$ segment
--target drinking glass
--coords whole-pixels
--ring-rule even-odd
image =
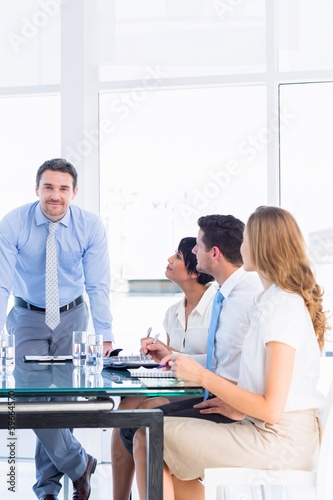
[[[73,331],[72,346],[72,357],[74,366],[78,367],[85,366],[86,362],[86,353],[87,331]]]
[[[94,373],[100,373],[103,368],[103,335],[93,334],[89,334],[87,342],[87,359],[86,366],[88,370]]]

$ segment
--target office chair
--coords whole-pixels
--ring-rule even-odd
[[[205,489],[205,500],[300,500],[333,500],[333,383],[332,381],[327,397],[326,403],[321,413],[321,421],[323,432],[317,467],[314,471],[284,470],[270,470],[243,468],[213,468],[205,469],[204,485]]]

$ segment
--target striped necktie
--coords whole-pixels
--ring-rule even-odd
[[[45,279],[45,323],[52,331],[60,324],[59,299],[57,266],[57,254],[55,237],[55,233],[59,226],[59,222],[49,222],[49,234],[46,241],[46,256]]]
[[[207,349],[206,368],[210,370],[212,364],[213,356],[215,345],[215,338],[216,332],[218,328],[222,304],[224,297],[218,289],[214,298],[210,323],[208,332],[207,345]],[[208,396],[208,391],[209,390],[205,389],[204,400],[206,400]]]

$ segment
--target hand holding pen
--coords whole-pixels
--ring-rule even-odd
[[[174,352],[166,356],[160,361],[160,367],[164,370],[171,370],[176,377],[185,380],[197,383],[202,386],[203,373],[207,370],[191,357],[178,352]]]
[[[170,351],[166,345],[158,339],[160,335],[159,333],[154,336],[154,338],[150,337],[145,337],[141,339],[141,346],[140,353],[144,355],[150,354],[155,361],[158,362],[164,357],[168,354],[170,354]]]
[[[161,359],[159,366],[156,368],[161,369],[163,369],[163,371],[170,370],[171,370],[172,364],[172,359],[174,355],[174,354],[169,352],[168,355]]]
[[[152,327],[149,327],[147,331],[147,333],[145,337],[141,338],[141,344],[140,353],[144,355],[147,355],[148,353],[146,346],[150,343],[152,342],[151,337],[151,335]]]
[[[169,370],[170,370],[171,366],[170,368],[169,362],[167,362],[162,364],[161,364],[156,367],[156,368],[160,369],[165,368]]]
[[[148,336],[141,339],[141,346],[140,353],[144,355],[149,354],[150,350],[154,351],[158,351],[160,348],[160,346],[164,346],[164,344],[160,342],[157,342],[160,334],[156,334],[153,338]],[[150,347],[154,345],[155,346],[156,344],[156,348],[152,348]],[[163,357],[164,353],[161,357]]]
[[[158,339],[160,334],[158,334],[160,333],[156,334],[152,341],[153,345],[154,344],[156,343]],[[148,329],[146,338],[150,338],[151,330],[152,332],[152,327],[149,327]]]

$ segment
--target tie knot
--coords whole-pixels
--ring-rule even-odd
[[[54,234],[57,229],[59,225],[59,222],[50,222],[48,223],[49,229],[49,234]]]

